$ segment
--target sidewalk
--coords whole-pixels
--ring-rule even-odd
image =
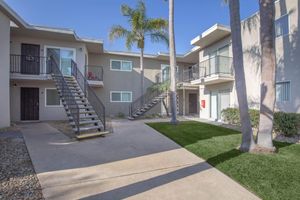
[[[114,133],[106,137],[78,142],[72,141],[55,129],[45,123],[29,124],[22,125],[22,131],[34,166],[43,190],[43,194],[46,199],[218,199],[223,200],[258,199],[256,196],[225,175],[209,165],[200,158],[189,152],[141,122],[137,121],[132,122],[125,120],[113,121]]]

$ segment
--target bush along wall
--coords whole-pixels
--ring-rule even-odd
[[[286,136],[292,136],[298,134],[300,130],[300,114],[294,113],[275,112],[274,115],[274,130],[276,133],[283,134]],[[224,122],[235,125],[240,125],[239,109],[235,108],[227,108],[222,111],[222,117],[224,121]],[[252,127],[257,129],[259,125],[259,110],[250,109],[249,111]]]

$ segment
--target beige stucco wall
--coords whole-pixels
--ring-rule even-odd
[[[58,40],[53,40],[45,38],[35,38],[26,36],[22,36],[21,33],[16,34],[18,35],[12,34],[11,39],[11,49],[10,53],[20,55],[21,53],[21,45],[22,43],[29,44],[33,44],[40,45],[40,56],[46,56],[45,47],[55,47],[68,48],[75,49],[76,51],[76,60],[75,60],[79,68],[82,72],[84,72],[85,60],[85,56],[87,53],[86,47],[84,43],[74,42],[69,42]]]
[[[0,128],[4,127],[8,127],[10,124],[10,113],[9,106],[10,108],[9,93],[9,51],[10,35],[10,21],[1,11],[0,13],[0,103]]]
[[[104,87],[95,89],[96,92],[100,99],[104,102],[106,109],[107,115],[117,115],[118,113],[122,113],[128,116],[129,107],[129,103],[110,102],[110,91],[132,91],[132,97],[133,101],[141,96],[140,81],[140,62],[139,57],[128,56],[111,54],[89,54],[89,65],[103,66],[104,72]],[[145,58],[144,63],[144,67],[145,85],[144,92],[149,87],[155,82],[155,76],[159,73],[161,73],[161,66],[164,64],[168,65],[168,61],[163,61],[149,58]],[[110,70],[110,59],[133,61],[133,70],[130,72],[118,71],[114,71]],[[151,110],[148,114],[155,113],[162,113],[162,106],[157,106],[156,108]],[[178,63],[179,68],[180,68],[189,64]]]
[[[14,121],[20,121],[21,111],[21,89],[22,87],[26,87],[39,88],[39,118],[41,121],[48,120],[66,120],[67,118],[65,111],[63,106],[54,106],[48,107],[46,106],[45,97],[45,89],[48,88],[55,88],[55,86],[54,82],[50,80],[48,81],[21,81],[13,80],[15,81],[11,81],[10,93],[11,93],[10,99],[11,103],[11,108],[10,106],[11,114],[11,120]]]

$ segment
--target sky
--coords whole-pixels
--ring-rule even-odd
[[[62,28],[69,28],[74,30],[80,37],[96,39],[100,39],[104,41],[104,49],[112,51],[127,51],[124,40],[120,39],[113,42],[109,41],[108,36],[110,28],[114,25],[121,25],[129,29],[128,23],[126,18],[121,15],[120,8],[122,4],[126,4],[132,7],[136,5],[137,0],[3,0],[14,10],[29,24]],[[191,50],[190,41],[212,26],[217,23],[227,25],[229,25],[229,10],[228,5],[224,4],[222,0],[175,0],[175,28],[176,48],[177,54],[183,54]],[[145,0],[148,17],[153,18],[160,17],[168,19],[168,2],[164,0]],[[258,10],[258,0],[241,0],[241,19],[247,18]],[[158,52],[168,52],[167,47],[162,43],[158,44],[152,43],[147,38],[145,50],[146,53],[155,54]],[[139,50],[134,48],[130,51],[136,52]]]

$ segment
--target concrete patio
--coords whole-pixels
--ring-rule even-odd
[[[260,199],[225,175],[209,165],[200,158],[189,152],[154,130],[147,126],[141,121],[130,122],[126,120],[119,121],[113,121],[114,133],[102,138],[83,141],[73,141],[46,123],[22,124],[21,128],[34,166],[43,190],[43,194],[46,199],[218,199],[222,200],[227,199],[233,200],[248,199]]]

